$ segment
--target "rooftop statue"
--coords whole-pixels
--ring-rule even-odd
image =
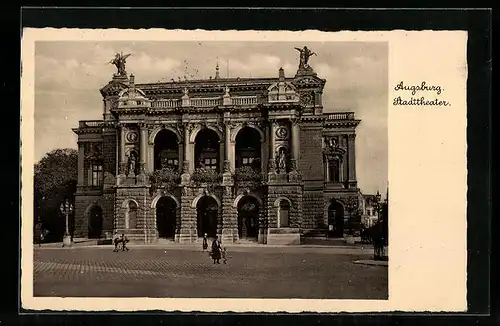
[[[115,76],[126,76],[127,74],[126,70],[125,69],[126,59],[132,54],[128,54],[124,55],[121,51],[121,53],[116,53],[115,58],[108,63],[115,65],[117,69],[117,74],[116,72]]]
[[[308,69],[309,67],[308,62],[309,58],[313,55],[317,55],[316,53],[311,51],[311,50],[305,46],[302,48],[303,49],[295,47],[296,50],[300,52],[300,58],[299,69]]]

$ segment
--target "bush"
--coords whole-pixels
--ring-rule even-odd
[[[196,183],[215,183],[220,181],[221,177],[219,173],[212,169],[202,168],[197,168],[199,169],[195,169],[195,170],[191,176],[191,180]]]
[[[149,179],[153,187],[153,188],[160,187],[164,187],[168,189],[171,189],[179,184],[180,180],[180,176],[179,172],[173,169],[169,168],[164,168],[155,171],[149,174]]]
[[[255,169],[249,166],[245,166],[235,169],[235,180],[238,181],[246,181],[259,182],[262,180],[262,176],[260,172],[259,172]]]

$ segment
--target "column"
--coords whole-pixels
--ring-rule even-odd
[[[140,128],[140,133],[141,131],[140,138],[140,170],[139,174],[143,174],[146,172],[147,166],[146,168],[147,156],[148,136],[148,130],[146,125],[141,125]]]
[[[85,156],[84,143],[80,141],[81,142],[78,142],[79,153],[78,156],[78,180],[77,184],[80,185],[84,185],[84,158]]]
[[[184,124],[184,140],[183,161],[183,173],[189,173],[193,171],[194,169],[194,160],[192,156],[191,149],[192,151],[192,145],[190,142],[189,136],[190,136],[189,124]]]
[[[126,163],[125,150],[125,127],[123,124],[120,129],[120,174],[124,174],[126,173],[125,168]]]
[[[328,183],[330,181],[329,170],[329,161],[328,157],[325,157],[324,165],[325,167],[325,179]]]
[[[223,173],[224,171],[224,164],[226,152],[224,144],[225,145],[223,140],[219,140],[219,169],[220,173]]]
[[[231,129],[229,124],[226,124],[225,129],[225,143],[228,144],[230,143],[230,135]],[[224,159],[227,160],[231,159],[229,157],[229,154],[230,156],[229,149],[230,151],[229,146],[225,146],[225,155]]]
[[[298,171],[299,156],[300,152],[300,131],[299,122],[298,120],[294,120],[293,122],[292,120],[292,136],[291,134],[292,142],[292,157],[294,161],[295,159],[295,167]]]
[[[184,148],[183,141],[178,139],[177,142],[178,148],[179,166],[179,173],[182,173],[182,169],[184,157]]]
[[[355,134],[351,134],[349,135],[348,136],[348,173],[349,183],[354,182],[356,182],[356,176],[355,155],[355,139],[356,135]]]
[[[339,180],[342,184],[345,180],[344,173],[344,160],[342,159],[343,160],[339,160]]]
[[[229,172],[234,171],[234,167],[232,165],[231,159],[231,155],[230,150],[231,152],[231,146],[230,135],[231,131],[230,124],[226,122],[225,129],[225,136],[224,157],[224,165],[223,163],[224,168],[222,172]]]
[[[273,121],[270,126],[270,145],[269,143],[270,156],[269,154],[270,159],[275,160],[275,149],[274,151],[276,136],[275,134],[276,130],[276,122]]]
[[[276,122],[274,121],[270,121],[269,128],[269,145],[268,152],[269,150],[268,161],[268,173],[272,173],[276,172],[276,160],[274,146],[275,148],[275,141],[276,135],[275,137],[276,127]]]

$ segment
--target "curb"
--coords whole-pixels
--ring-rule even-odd
[[[388,267],[388,261],[370,260],[358,260],[353,262],[354,264],[358,264],[372,266],[379,266]]]
[[[370,250],[373,248],[367,247],[338,245],[340,246],[312,245],[273,245],[265,244],[267,245],[249,244],[233,244],[226,246],[229,248],[287,248],[310,249],[316,248],[317,249],[331,249],[360,250]],[[135,248],[142,249],[170,249],[187,250],[200,249],[198,244],[194,245],[188,244],[133,244],[127,246],[131,249]],[[75,245],[68,247],[63,247],[62,244],[57,244],[43,245],[40,247],[34,245],[34,249],[38,250],[53,249],[112,249],[114,245],[98,245],[94,244],[90,245]]]

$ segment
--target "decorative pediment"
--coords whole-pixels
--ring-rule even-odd
[[[268,103],[285,102],[285,103],[292,102],[299,102],[299,97],[297,93],[294,85],[289,82],[281,81],[271,85],[268,89]]]
[[[338,147],[334,147],[328,146],[324,149],[323,153],[330,159],[337,159],[341,161],[342,161],[344,156],[345,156],[346,152],[344,149]]]
[[[84,148],[85,156],[85,160],[91,162],[102,161],[103,157],[102,152],[102,144],[98,143],[86,143]]]
[[[299,87],[305,87],[303,86],[310,87],[316,87],[324,85],[325,81],[325,80],[315,76],[301,76],[296,78],[292,83]]]
[[[116,96],[120,94],[123,90],[128,88],[128,85],[125,84],[120,82],[112,81],[111,82],[107,84],[107,85],[100,89],[100,91],[103,97],[110,96]]]

